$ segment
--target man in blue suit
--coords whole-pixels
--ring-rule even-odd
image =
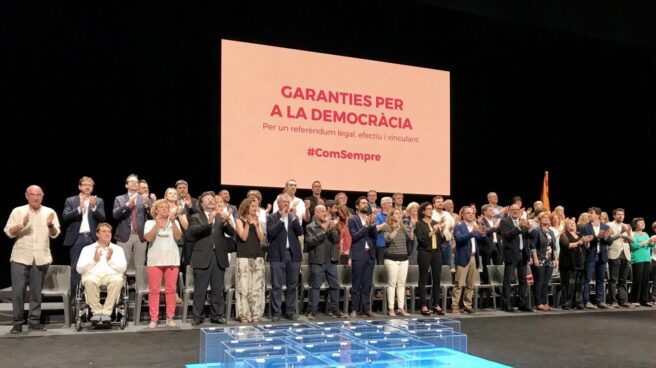
[[[583,289],[583,304],[586,309],[597,309],[597,307],[604,309],[610,308],[605,302],[605,297],[604,293],[605,287],[605,272],[608,259],[608,247],[612,242],[611,231],[608,225],[600,223],[600,219],[601,209],[597,207],[588,208],[589,222],[581,227],[581,233],[586,245],[585,275]],[[595,297],[597,306],[590,302],[590,282],[594,273],[596,280],[596,292]]]
[[[349,252],[352,268],[352,307],[351,318],[357,318],[358,313],[371,317],[377,316],[371,310],[371,290],[374,267],[376,260],[376,246],[377,228],[375,222],[375,215],[371,213],[370,207],[366,197],[362,196],[356,200],[356,208],[357,214],[350,217],[347,222],[349,231],[352,237],[352,244]]]
[[[75,298],[78,286],[81,276],[76,269],[81,252],[84,247],[97,241],[96,230],[98,223],[104,222],[106,217],[103,199],[92,194],[95,183],[93,179],[87,176],[83,176],[79,181],[78,186],[80,193],[66,199],[62,217],[63,221],[67,226],[65,237],[63,242],[64,246],[70,247],[71,269],[71,297]]]
[[[278,210],[267,217],[267,235],[269,242],[269,247],[266,260],[270,262],[272,287],[271,300],[272,321],[276,322],[280,319],[282,302],[282,283],[286,284],[285,301],[286,305],[285,314],[288,319],[297,320],[296,306],[298,297],[297,289],[299,278],[300,265],[302,258],[299,236],[303,235],[303,230],[299,218],[295,207],[290,209],[291,197],[284,193],[279,195],[276,200]]]
[[[130,271],[131,261],[134,266],[145,266],[147,244],[144,235],[144,225],[152,202],[147,193],[141,194],[138,193],[139,185],[139,180],[137,174],[131,174],[126,178],[125,185],[127,190],[126,194],[120,195],[115,198],[113,208],[113,218],[118,221],[115,237],[117,244],[123,248],[128,266],[128,271]]]
[[[461,210],[463,221],[456,225],[454,229],[454,235],[456,243],[455,262],[456,267],[455,282],[452,297],[452,313],[456,314],[460,314],[459,303],[462,290],[464,285],[465,290],[463,303],[464,309],[467,313],[475,313],[476,311],[472,303],[475,286],[476,276],[479,265],[480,244],[485,241],[485,236],[479,225],[476,221],[474,208],[467,206]]]

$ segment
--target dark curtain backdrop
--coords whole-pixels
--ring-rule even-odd
[[[0,211],[3,228],[12,208],[24,204],[25,187],[35,182],[45,190],[44,204],[61,213],[65,198],[77,194],[77,180],[85,174],[96,179],[96,193],[105,199],[109,218],[114,197],[125,192],[124,178],[133,172],[146,179],[158,197],[180,177],[189,181],[191,194],[220,189],[220,38],[224,38],[451,71],[452,144],[452,194],[457,208],[466,203],[484,204],[487,191],[496,191],[505,205],[513,195],[523,196],[525,205],[539,198],[544,170],[550,170],[551,206],[562,204],[571,217],[594,205],[610,212],[614,207],[625,207],[628,219],[639,215],[655,221],[651,174],[654,164],[654,48],[649,45],[600,37],[595,16],[588,16],[592,32],[571,32],[524,19],[517,21],[437,5],[434,1],[330,2],[213,1],[208,4],[162,1],[147,5],[137,2],[109,2],[69,5],[62,2],[7,1],[0,4],[2,121],[3,195]],[[9,285],[9,258],[12,242],[4,235],[0,239],[0,286]],[[69,262],[60,238],[51,243],[56,264]],[[233,203],[238,205],[248,188],[230,187]],[[281,188],[263,188],[265,202],[271,202]],[[301,196],[309,194],[310,183],[299,183]],[[431,196],[406,196],[406,201],[424,201]],[[315,173],[319,181],[338,172]],[[306,168],[288,167],[289,177]],[[417,168],[417,175],[406,180],[421,180],[423,168]],[[363,183],[362,192],[376,187],[376,183]],[[350,206],[359,193],[348,193]],[[257,147],[259,154],[268,154],[267,147]],[[587,30],[583,24],[573,28]]]

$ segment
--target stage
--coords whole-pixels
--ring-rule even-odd
[[[588,367],[611,366],[648,367],[654,366],[653,342],[656,335],[656,308],[637,308],[605,311],[555,311],[544,313],[516,313],[511,315],[497,311],[483,311],[475,315],[464,315],[457,318],[461,323],[461,331],[468,335],[468,353],[479,357],[515,367]],[[149,330],[146,324],[135,326],[130,323],[126,330],[85,331],[77,332],[72,328],[62,328],[62,324],[50,324],[47,332],[27,332],[17,335],[9,335],[10,324],[5,319],[0,329],[0,352],[7,357],[3,366],[16,367],[52,366],[59,367],[144,367],[182,367],[190,363],[198,362],[200,331],[189,324],[178,321],[179,327]],[[233,320],[230,326],[239,326]],[[326,317],[324,321],[336,321]],[[213,327],[210,323],[202,327]]]

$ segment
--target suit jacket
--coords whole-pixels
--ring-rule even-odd
[[[530,257],[530,234],[528,229],[521,229],[516,226],[515,225],[511,217],[506,217],[500,220],[499,229],[503,243],[503,255],[505,263],[511,263],[517,261],[523,262],[523,265],[527,263]],[[522,240],[523,248],[524,249],[520,250],[520,236]]]
[[[266,260],[270,262],[280,262],[284,261],[284,253],[286,250],[287,239],[289,241],[292,259],[295,262],[301,262],[302,256],[300,242],[298,237],[304,234],[299,218],[295,217],[293,221],[288,220],[288,229],[285,228],[285,225],[281,218],[280,212],[277,211],[267,217],[267,237],[269,241],[269,247]]]
[[[630,236],[626,233],[621,233],[622,227],[614,221],[611,221],[608,225],[611,230],[611,235],[613,239],[612,242],[608,248],[608,258],[612,260],[619,258],[619,257],[622,252],[629,262],[631,258],[630,244],[636,241],[632,232]]]
[[[496,229],[494,226],[496,219],[489,221],[483,216],[482,220],[487,229],[484,239],[480,244],[480,248],[482,253],[490,254],[494,240],[494,235],[496,232],[497,240],[497,244],[501,245],[501,235],[497,227]]]
[[[62,215],[62,219],[64,223],[68,224],[63,244],[65,246],[70,246],[74,245],[79,233],[83,218],[83,214],[79,213],[78,209],[80,205],[80,194],[66,199],[64,209]],[[105,221],[106,216],[104,206],[104,202],[101,197],[96,197],[96,210],[92,211],[90,208],[87,212],[87,218],[89,223],[90,233],[94,243],[97,239],[96,234],[96,230],[98,223]]]
[[[586,251],[586,263],[590,263],[596,261],[607,262],[608,258],[608,247],[612,242],[612,237],[610,236],[606,238],[599,238],[595,235],[594,230],[592,223],[586,223],[581,229],[581,236],[589,235],[593,235],[594,237]],[[608,225],[600,223],[600,231],[606,230],[610,229]],[[599,249],[599,256],[597,259],[597,249]]]
[[[132,209],[126,205],[129,199],[129,193],[115,197],[113,208],[113,218],[118,221],[118,223],[115,234],[115,239],[119,242],[127,242],[129,239],[131,231],[131,215]],[[136,214],[137,232],[141,241],[145,243],[144,232],[144,224],[148,217],[148,209],[152,203],[148,203],[144,204],[142,200],[142,196],[140,194],[136,198]]]
[[[531,241],[530,245],[531,251],[535,250],[537,253],[539,259],[545,259],[547,250],[548,241],[547,237],[540,227],[531,231]],[[555,232],[551,229],[547,229],[551,235],[552,239],[552,253],[550,259],[554,260],[557,259],[556,256],[559,251],[556,247],[557,242],[557,238]]]
[[[213,252],[216,256],[218,265],[223,269],[227,268],[229,265],[228,253],[235,251],[233,240],[226,235],[233,237],[235,236],[235,231],[228,221],[225,225],[222,221],[220,217],[215,218],[214,224],[210,224],[204,210],[191,216],[189,227],[187,231],[187,236],[192,243],[191,259],[190,264],[193,268],[199,268],[203,269],[209,267]]]
[[[470,232],[464,220],[454,227],[454,236],[456,243],[456,249],[454,261],[456,265],[464,267],[469,264],[472,254],[472,246],[471,239],[475,238],[477,253],[480,253],[480,244],[485,241],[485,236],[478,232]],[[476,267],[479,268],[479,258],[477,255],[476,260]]]
[[[367,227],[363,226],[359,215],[354,215],[347,220],[348,228],[352,238],[352,242],[349,254],[349,258],[356,261],[365,260],[368,258],[372,260],[376,260],[376,245],[375,240],[378,233],[375,224],[373,224]],[[369,244],[369,250],[365,249],[365,242]]]

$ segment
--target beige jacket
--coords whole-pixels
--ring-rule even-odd
[[[626,232],[622,233],[622,226],[626,224],[617,224],[614,220],[608,223],[611,230],[612,235],[611,236],[613,240],[608,249],[608,259],[613,260],[618,258],[623,251],[624,255],[629,262],[631,259],[630,246],[635,240],[633,233],[627,234]]]

